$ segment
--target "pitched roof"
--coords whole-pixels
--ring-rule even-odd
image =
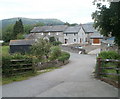
[[[93,24],[82,24],[82,26],[85,32],[87,33],[91,33],[91,32],[95,33],[99,33],[93,26]]]
[[[78,33],[81,27],[82,26],[76,25],[78,26],[71,26],[67,27],[65,31],[63,32],[66,33],[71,33],[69,34],[74,33]]]
[[[106,40],[102,40],[103,43],[110,44],[115,44],[114,40],[115,42],[115,37],[111,37]]]
[[[67,27],[67,25],[56,25],[54,26],[47,26],[35,27],[29,32],[33,33],[37,33],[40,32],[38,33],[43,32],[60,32],[64,31]]]
[[[10,45],[31,45],[36,42],[34,41],[36,40],[30,39],[25,39],[23,40],[10,40],[9,46]]]
[[[41,33],[32,33],[28,34],[28,36],[24,39],[39,39],[37,38],[41,37]]]
[[[90,37],[91,38],[104,38],[102,37],[104,36],[99,33],[92,33]]]

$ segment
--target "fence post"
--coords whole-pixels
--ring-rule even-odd
[[[119,73],[120,69],[119,71],[120,66],[120,62],[118,62],[117,67],[118,71],[117,69],[116,71],[118,75],[118,87],[120,90],[120,77]]]
[[[101,69],[101,58],[98,58],[97,61],[97,78],[102,78],[100,77]]]

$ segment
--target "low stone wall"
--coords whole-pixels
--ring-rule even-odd
[[[79,53],[81,50],[81,54],[85,54],[85,52],[86,54],[85,49],[74,48],[77,46],[73,45],[74,46],[70,45],[72,46],[68,45],[70,46],[61,46],[61,49],[74,53]]]
[[[36,66],[37,71],[38,70],[41,70],[46,69],[52,67],[57,67],[65,65],[69,63],[69,60],[62,61],[54,60],[56,61],[52,61],[44,63],[38,63]]]
[[[106,43],[101,43],[101,51],[116,51],[117,52],[118,51],[118,47],[116,45],[108,46],[108,44]]]

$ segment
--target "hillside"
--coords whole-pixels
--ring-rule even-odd
[[[56,19],[35,19],[25,18],[21,18],[23,22],[23,24],[35,24],[40,22],[45,24],[46,25],[50,24],[57,25],[61,25],[65,23],[60,20]],[[11,19],[6,19],[0,20],[1,22],[2,20],[2,26],[4,27],[10,24],[14,24],[18,19],[19,18],[9,18]]]

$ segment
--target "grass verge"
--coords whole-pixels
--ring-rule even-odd
[[[52,70],[60,68],[61,67],[52,67],[50,68],[49,68],[42,70],[35,72],[37,73],[30,72],[24,73],[26,74],[17,75],[9,77],[2,77],[2,85],[7,84],[18,81],[26,80],[30,78],[44,73],[52,71]]]

